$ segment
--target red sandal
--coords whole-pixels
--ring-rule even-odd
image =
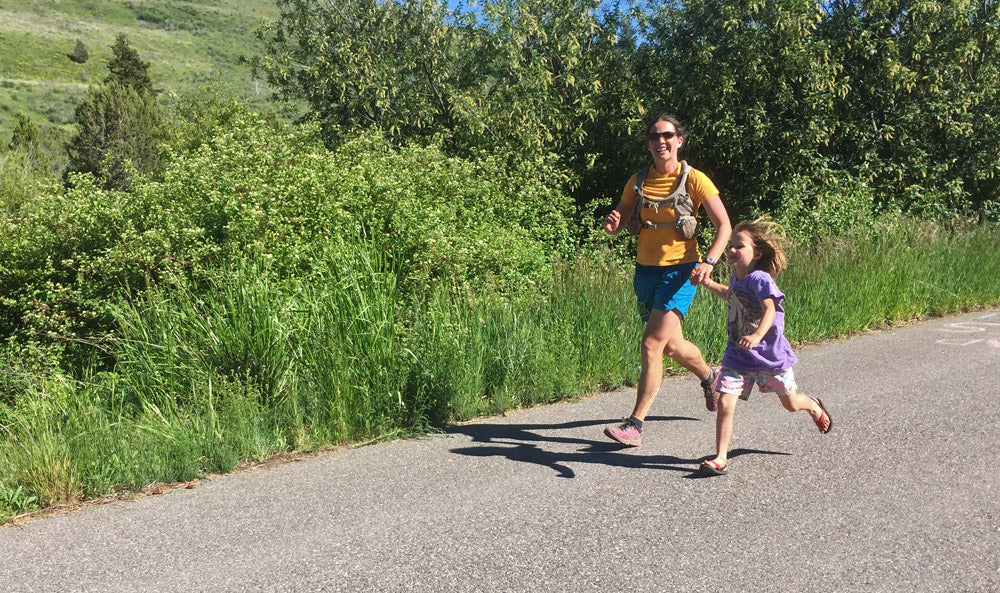
[[[832,428],[832,418],[819,398],[811,398],[817,403],[821,409],[821,414],[819,418],[814,420],[815,423],[821,434],[827,434]]]
[[[725,475],[728,471],[727,464],[720,464],[714,460],[707,460],[702,462],[699,469],[703,473],[713,475]]]

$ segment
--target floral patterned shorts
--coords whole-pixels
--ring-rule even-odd
[[[795,393],[797,388],[792,367],[781,371],[755,371],[743,372],[723,366],[713,388],[720,393],[737,394],[742,400],[747,400],[755,383],[763,393],[772,392],[780,396],[784,396]]]

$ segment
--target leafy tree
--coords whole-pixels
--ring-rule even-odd
[[[450,66],[438,72],[437,61],[455,60],[452,30],[444,25],[446,9],[443,3],[428,3],[424,6],[372,0],[350,0],[336,5],[299,0],[280,0],[277,5],[282,10],[280,20],[257,32],[266,42],[270,53],[255,64],[284,96],[305,99],[332,137],[341,129],[377,128],[394,135],[407,135],[433,127],[453,125],[450,105],[438,87],[449,84],[447,78],[461,76]]]
[[[279,0],[280,19],[259,31],[268,53],[256,62],[257,70],[287,98],[304,98],[333,143],[349,130],[379,129],[395,144],[439,138],[453,154],[468,154],[484,149],[528,159],[549,152],[562,154],[576,150],[585,135],[585,124],[597,116],[594,99],[601,88],[593,45],[600,36],[595,17],[597,0],[487,0],[474,12],[450,11],[441,0],[404,0],[397,2],[354,0],[333,4],[311,0]]]
[[[131,88],[141,94],[151,94],[155,93],[148,71],[149,63],[144,61],[139,57],[138,52],[129,46],[127,38],[124,34],[118,34],[112,49],[113,57],[108,65],[109,73],[104,82],[117,82],[123,86]]]
[[[886,207],[924,213],[936,217],[995,209],[998,192],[998,85],[998,2],[985,0],[897,1],[729,0],[658,5],[653,11],[637,48],[640,95],[645,104],[676,112],[692,131],[686,154],[717,181],[736,216],[752,209],[836,211],[836,202],[847,196],[855,212],[874,212]]]
[[[641,114],[662,110],[676,113],[692,130],[685,155],[717,181],[736,217],[757,209],[780,210],[792,196],[796,211],[837,209],[833,204],[818,204],[846,190],[859,213],[887,206],[945,216],[958,212],[997,211],[1000,160],[995,143],[1000,125],[999,3],[994,0],[775,0],[694,0],[682,3],[624,3],[624,7],[583,0],[483,0],[474,11],[451,11],[439,0],[351,0],[334,4],[312,0],[280,0],[281,18],[260,32],[268,51],[255,65],[287,98],[303,98],[331,144],[354,130],[381,130],[393,145],[440,141],[449,153],[466,156],[487,152],[554,163],[546,178],[576,190],[577,204],[617,195],[622,178],[642,162]]]
[[[823,30],[838,61],[844,65],[843,92],[836,104],[836,115],[843,124],[834,144],[837,153],[859,165],[861,175],[876,187],[888,206],[940,216],[978,209],[1000,200],[1000,188],[996,173],[1000,168],[996,139],[1000,129],[1000,35],[1000,4],[991,0],[899,1],[893,0],[856,1],[844,0],[831,3]]]
[[[817,34],[820,12],[814,0],[693,0],[682,5],[665,5],[651,22],[649,49],[641,65],[647,75],[642,78],[644,95],[679,116],[692,132],[686,153],[718,183],[735,214],[757,207],[771,209],[781,201],[780,188],[783,182],[795,174],[820,174],[825,165],[826,147],[835,129],[831,112],[838,83],[839,66],[829,58],[828,43]]]
[[[598,34],[589,50],[594,54],[588,61],[598,70],[595,76],[600,86],[593,99],[593,118],[585,121],[581,142],[570,155],[569,166],[580,175],[579,185],[572,189],[577,205],[584,206],[591,202],[600,202],[598,207],[605,208],[618,200],[626,177],[648,161],[644,138],[644,118],[651,102],[643,93],[646,86],[641,81],[650,74],[643,70],[643,24],[647,18],[645,14],[634,9],[625,11],[617,7],[603,12]]]

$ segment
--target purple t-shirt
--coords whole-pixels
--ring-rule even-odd
[[[783,333],[785,313],[782,304],[784,296],[769,273],[755,269],[742,280],[738,280],[734,272],[730,279],[729,290],[728,341],[721,365],[740,371],[781,371],[791,367],[798,361]],[[740,347],[739,342],[741,338],[756,331],[763,316],[763,308],[762,301],[769,297],[774,299],[776,312],[774,322],[759,344],[748,351]]]

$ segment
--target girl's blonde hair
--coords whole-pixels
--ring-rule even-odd
[[[740,232],[747,232],[752,239],[755,249],[760,253],[760,257],[754,265],[754,269],[768,272],[772,277],[776,277],[787,268],[786,259],[784,252],[784,247],[787,242],[784,229],[782,226],[765,215],[757,219],[738,223],[733,230],[733,235]]]

